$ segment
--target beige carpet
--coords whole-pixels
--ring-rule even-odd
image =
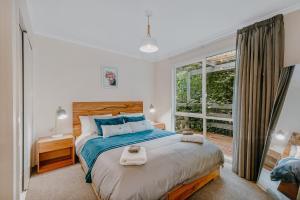
[[[79,164],[39,175],[36,175],[31,178],[26,198],[26,200],[97,200],[90,185],[85,183],[84,174]],[[225,165],[221,172],[221,178],[212,182],[191,196],[190,200],[261,200],[269,200],[265,192],[258,188],[255,184],[240,178],[231,172],[231,168],[229,165]]]

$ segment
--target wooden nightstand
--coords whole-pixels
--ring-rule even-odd
[[[155,127],[159,129],[165,130],[165,124],[160,122],[151,122],[151,124]]]
[[[47,137],[41,138],[37,141],[36,145],[37,153],[37,172],[40,173],[63,167],[69,165],[71,165],[75,163],[75,158],[74,139],[73,135],[64,135],[64,136],[56,138],[51,137]]]
[[[264,165],[265,168],[271,171],[276,165],[276,164],[281,158],[281,154],[271,149],[269,149],[266,156],[265,160]]]

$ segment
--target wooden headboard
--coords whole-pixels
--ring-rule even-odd
[[[126,102],[74,102],[72,103],[73,115],[73,135],[76,137],[80,135],[81,133],[81,125],[80,121],[79,116],[98,115],[103,115],[108,114],[117,115],[121,113],[119,112],[132,113],[142,113],[143,111],[143,102],[141,101],[130,101]]]

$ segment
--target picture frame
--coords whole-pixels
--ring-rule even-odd
[[[114,67],[103,67],[102,72],[102,84],[103,88],[110,89],[114,88],[118,88],[119,77],[118,76],[118,68]]]

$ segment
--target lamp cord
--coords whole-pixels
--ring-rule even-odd
[[[55,115],[55,121],[54,134],[57,134],[57,115]]]
[[[150,26],[150,15],[147,16],[148,20],[147,30],[147,34],[151,39]]]

